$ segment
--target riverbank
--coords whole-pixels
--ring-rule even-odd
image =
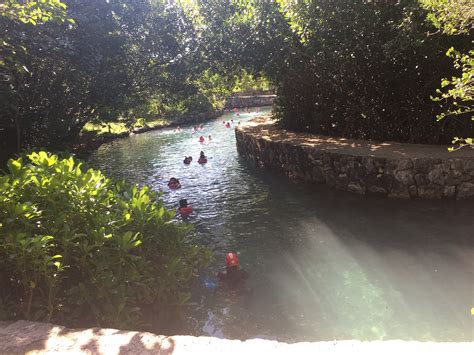
[[[217,111],[195,114],[189,114],[178,119],[168,121],[164,120],[157,120],[155,124],[149,124],[145,122],[143,126],[134,128],[128,131],[113,133],[115,132],[104,132],[100,134],[95,131],[82,131],[78,141],[74,144],[73,151],[80,157],[86,158],[92,152],[97,149],[103,144],[121,138],[127,137],[131,135],[143,133],[154,130],[158,130],[168,128],[184,125],[202,123],[216,118],[226,112],[223,110],[215,110]],[[226,110],[237,108],[262,107],[271,106],[276,98],[275,94],[255,95],[249,95],[244,94],[240,95],[234,95],[227,98],[225,106]]]
[[[286,175],[292,179],[324,184],[337,189],[360,194],[377,194],[397,198],[415,198],[438,199],[444,198],[461,199],[474,197],[474,150],[464,149],[449,153],[448,146],[441,146],[397,143],[393,142],[373,142],[330,137],[312,134],[290,132],[277,127],[276,122],[269,116],[255,119],[242,126],[236,128],[237,147],[239,154],[256,166],[277,171]]]
[[[22,321],[12,322],[0,322],[0,353],[5,354],[71,354],[201,354],[286,354],[290,353],[303,354],[398,354],[402,353],[419,354],[452,353],[457,355],[470,354],[474,351],[474,343],[448,343],[426,342],[393,340],[368,342],[352,340],[296,343],[291,344],[270,340],[259,339],[239,340],[221,339],[212,337],[176,336],[163,336],[150,333],[102,328],[76,329],[69,329],[61,326],[45,323]]]
[[[214,119],[223,114],[222,110],[217,110],[217,111],[192,115],[187,116],[176,120],[165,121],[152,125],[145,124],[144,126],[135,128],[129,131],[116,133],[105,133],[99,134],[94,131],[88,131],[82,132],[77,142],[74,144],[73,149],[74,153],[83,158],[87,157],[92,152],[99,148],[102,144],[107,143],[120,138],[124,138],[131,135],[144,133],[149,131],[175,127],[188,124],[200,123]]]

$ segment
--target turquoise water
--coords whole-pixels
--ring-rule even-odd
[[[282,177],[254,169],[239,158],[236,152],[234,130],[223,125],[222,120],[245,121],[259,114],[253,109],[251,113],[238,116],[228,113],[216,120],[205,123],[203,132],[194,132],[187,126],[178,134],[172,130],[154,131],[105,144],[92,156],[90,162],[108,174],[164,191],[163,197],[169,207],[176,207],[180,198],[187,198],[194,207],[194,214],[187,220],[195,225],[194,233],[200,242],[208,246],[215,255],[215,260],[193,287],[193,298],[184,311],[184,321],[177,333],[246,339],[257,337],[291,342],[342,339],[376,340],[389,339],[450,341],[473,341],[474,322],[469,310],[474,306],[473,288],[474,281],[474,207],[472,202],[438,201],[401,201],[375,197],[360,196],[328,189],[324,186],[295,184]],[[225,253],[237,250],[241,264],[250,274],[246,288],[238,290],[206,288],[202,280],[207,277],[214,281],[216,272],[225,264]],[[182,189],[172,191],[165,185],[171,176],[181,179]],[[202,149],[209,158],[208,164],[201,166],[195,162]],[[198,136],[213,136],[211,143],[199,144]],[[185,155],[193,155],[194,161],[189,167],[182,163]]]

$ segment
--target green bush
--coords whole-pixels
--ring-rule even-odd
[[[455,120],[436,122],[436,116],[445,111],[444,103],[431,101],[442,78],[457,75],[451,63],[445,55],[446,50],[452,46],[461,50],[472,46],[469,36],[465,35],[454,38],[440,33],[426,20],[427,12],[416,2],[407,0],[395,1],[380,1],[358,0],[354,1],[319,1],[295,2],[288,5],[288,14],[295,34],[301,42],[294,44],[295,50],[286,56],[283,70],[279,75],[278,99],[276,107],[276,115],[284,127],[289,129],[350,138],[397,141],[414,143],[445,144],[451,142],[453,136],[461,136],[467,132],[473,132],[474,124],[466,114],[457,116]]]
[[[196,269],[208,261],[209,253],[205,248],[194,245],[188,235],[189,227],[171,222],[174,212],[166,210],[158,194],[146,187],[140,188],[107,178],[99,171],[91,169],[84,171],[73,158],[63,159],[44,151],[8,162],[8,173],[0,178],[0,317],[11,319],[52,320],[71,325],[82,324],[120,327],[137,325],[151,312],[162,316],[188,301],[189,295],[186,288]]]

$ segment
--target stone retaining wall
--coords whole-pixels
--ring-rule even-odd
[[[361,194],[377,194],[398,198],[417,198],[438,199],[445,198],[458,199],[474,197],[474,149],[464,149],[454,152],[448,152],[447,146],[416,145],[387,142],[380,143],[356,140],[334,138],[302,133],[296,133],[278,129],[270,117],[262,117],[253,120],[242,126],[236,128],[237,149],[240,155],[257,166],[278,171],[291,178],[311,182],[324,183],[334,188]]]

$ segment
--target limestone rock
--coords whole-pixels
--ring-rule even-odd
[[[440,185],[426,185],[424,186],[418,186],[418,196],[422,198],[433,199],[438,199],[442,198],[444,194],[444,190],[442,186]]]
[[[402,185],[409,186],[414,184],[413,172],[410,170],[400,170],[402,171],[397,171],[395,172],[395,176],[396,180],[402,184]]]
[[[371,174],[375,173],[377,171],[377,167],[375,165],[375,159],[372,157],[363,157],[362,162],[362,164],[365,168],[368,173]]]
[[[433,169],[428,173],[428,180],[433,184],[444,185],[445,181],[445,176],[442,167],[438,164],[439,165],[435,165]]]
[[[413,167],[413,162],[409,159],[401,159],[400,161],[399,159],[397,166],[397,170],[405,170],[412,169]]]
[[[351,192],[359,194],[365,194],[366,192],[366,187],[364,186],[359,182],[352,181],[348,183],[347,188],[348,191]]]
[[[473,177],[474,177],[474,159],[469,159],[471,160],[466,160],[464,164],[464,172],[469,175]]]
[[[430,168],[431,164],[430,159],[424,158],[418,158],[414,160],[414,169],[416,173],[418,173],[427,174],[430,170]]]
[[[443,194],[444,197],[451,198],[455,196],[456,191],[456,187],[454,186],[449,186],[449,185],[444,187]]]
[[[420,196],[418,194],[418,190],[416,185],[412,185],[410,186],[409,186],[408,190],[410,197],[416,197]]]
[[[395,189],[390,192],[388,196],[392,198],[403,199],[408,199],[410,198],[410,194],[407,187],[404,189]]]
[[[472,182],[466,182],[459,185],[458,190],[457,198],[462,199],[472,197],[474,196],[474,183]]]
[[[375,194],[387,194],[387,190],[384,188],[380,186],[375,185],[371,185],[368,187],[368,191]]]
[[[319,165],[317,165],[313,167],[312,172],[312,179],[317,182],[324,182],[325,180],[324,176],[323,171]]]
[[[462,160],[458,159],[453,159],[455,160],[451,160],[450,165],[450,169],[453,170],[462,171],[463,169],[463,164]]]
[[[414,178],[417,185],[417,186],[421,186],[427,184],[427,179],[425,175],[423,174],[417,173]]]
[[[451,185],[457,185],[461,183],[466,179],[470,179],[469,178],[466,174],[466,177],[462,172],[462,170],[450,170],[446,177],[446,184]]]

